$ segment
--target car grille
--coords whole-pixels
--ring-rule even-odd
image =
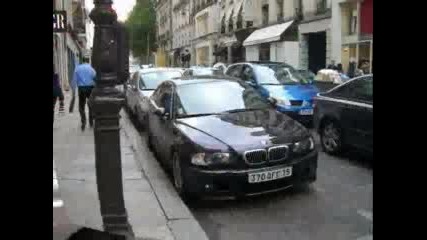
[[[290,100],[291,106],[301,106],[303,104],[303,100]]]
[[[267,152],[263,149],[257,149],[259,150],[254,150],[246,151],[244,154],[244,160],[249,164],[259,164],[264,163],[267,159]]]
[[[282,146],[277,146],[269,148],[268,153],[268,155],[269,161],[278,161],[283,160],[287,157],[288,153],[288,146],[284,145]]]

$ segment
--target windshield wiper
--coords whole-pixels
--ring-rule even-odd
[[[282,83],[262,83],[259,85],[285,85]]]
[[[198,114],[194,114],[182,115],[178,116],[178,118],[183,118],[198,117],[203,116],[216,115],[216,113],[202,113]]]
[[[222,112],[221,113],[221,114],[228,113],[233,113],[244,112],[249,111],[264,110],[264,108],[245,108],[243,109],[235,109]]]

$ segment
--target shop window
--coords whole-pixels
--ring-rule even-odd
[[[259,60],[262,61],[270,61],[270,45],[269,43],[265,43],[260,45],[259,46]]]

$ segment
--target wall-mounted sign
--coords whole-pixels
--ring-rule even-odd
[[[66,11],[54,11],[53,14],[53,32],[66,32],[67,30],[67,16]]]

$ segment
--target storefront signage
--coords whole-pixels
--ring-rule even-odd
[[[66,11],[54,11],[53,14],[53,32],[66,32],[67,30],[67,16]]]

